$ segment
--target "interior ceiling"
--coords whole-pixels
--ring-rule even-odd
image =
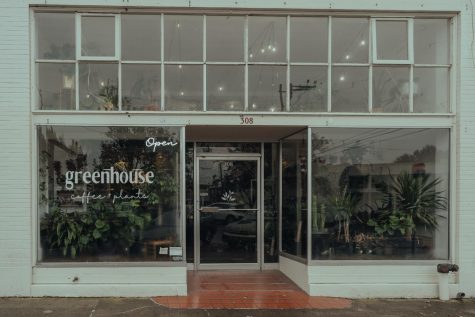
[[[274,142],[300,131],[306,127],[303,126],[288,126],[284,127],[280,126],[279,127],[273,126],[216,126],[212,125],[204,126],[198,126],[187,126],[185,131],[186,135],[186,141],[189,142]]]

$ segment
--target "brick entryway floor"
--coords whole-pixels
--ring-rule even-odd
[[[171,308],[227,309],[310,309],[314,308],[323,309],[330,309],[347,308],[351,306],[351,301],[343,298],[321,297],[309,296],[279,271],[189,271],[188,276],[188,296],[160,296],[152,299],[159,304]]]

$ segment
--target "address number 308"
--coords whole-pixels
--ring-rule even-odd
[[[242,124],[246,125],[250,125],[254,124],[254,122],[253,117],[248,116],[240,115],[241,123],[239,124],[244,125]]]

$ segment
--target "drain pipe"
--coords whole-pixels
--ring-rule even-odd
[[[449,274],[447,273],[454,272],[458,272],[459,268],[458,265],[454,264],[447,263],[437,264],[438,279],[439,285],[438,284],[439,295],[439,299],[442,300],[448,300],[450,299],[449,290]]]

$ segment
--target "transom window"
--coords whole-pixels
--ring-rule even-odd
[[[36,30],[36,84],[35,105],[37,110],[72,111],[155,111],[261,112],[356,113],[451,113],[450,91],[451,59],[450,18],[396,18],[328,16],[250,16],[244,15],[108,14],[58,13],[37,12],[35,16]]]

